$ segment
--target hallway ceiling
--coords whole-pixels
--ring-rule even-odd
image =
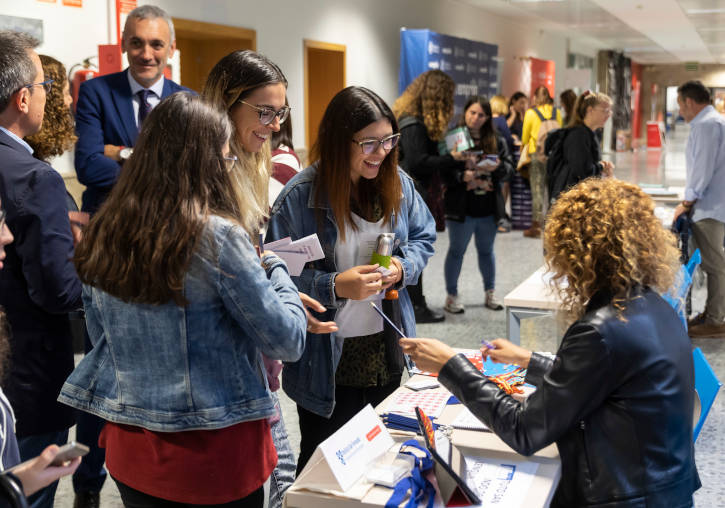
[[[572,40],[571,52],[576,53],[576,39],[602,49],[612,49],[621,51],[638,63],[674,63],[678,62],[725,63],[725,0],[460,0],[490,12],[510,18],[515,18],[525,24],[538,26],[542,30],[569,35]]]

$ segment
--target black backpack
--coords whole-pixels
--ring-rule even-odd
[[[570,185],[569,181],[571,172],[564,156],[564,145],[565,139],[570,129],[566,128],[562,128],[551,132],[547,135],[544,149],[544,153],[547,157],[546,164],[546,171],[549,202],[553,204],[560,193]]]

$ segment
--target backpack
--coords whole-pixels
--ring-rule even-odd
[[[553,204],[556,199],[561,192],[570,186],[569,180],[571,171],[564,157],[564,147],[565,139],[570,129],[566,128],[562,128],[549,132],[544,144],[544,155],[546,158],[546,178],[550,203]]]
[[[534,154],[539,160],[546,161],[545,148],[546,139],[551,132],[561,129],[557,119],[557,108],[553,106],[551,117],[547,120],[536,106],[532,109],[540,119],[541,123],[537,136],[536,145],[536,151]]]

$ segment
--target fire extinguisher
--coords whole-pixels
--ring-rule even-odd
[[[83,60],[82,63],[78,63],[72,66],[69,71],[69,80],[73,102],[73,111],[75,114],[78,96],[81,83],[91,79],[97,75],[98,71],[96,66],[89,61],[93,58],[97,58],[94,55]],[[74,70],[80,66],[80,69]]]

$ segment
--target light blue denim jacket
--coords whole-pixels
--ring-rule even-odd
[[[183,308],[171,302],[161,305],[127,303],[91,286],[84,286],[83,294],[88,332],[94,347],[69,376],[60,393],[59,401],[112,422],[140,426],[153,431],[166,432],[222,428],[241,422],[269,417],[275,413],[261,357],[262,353],[270,358],[291,361],[298,360],[304,348],[306,316],[295,286],[290,279],[284,262],[275,255],[266,256],[263,268],[252,244],[242,228],[225,219],[213,216],[209,219],[200,247],[194,255],[184,281],[184,295],[189,304]]]
[[[334,320],[336,313],[348,300],[336,297],[333,285],[334,278],[338,273],[335,263],[335,247],[337,239],[337,226],[329,203],[319,207],[324,210],[325,219],[321,230],[317,220],[314,192],[316,167],[311,165],[288,182],[276,201],[269,221],[266,240],[270,241],[290,236],[293,240],[317,233],[325,255],[324,259],[308,263],[299,277],[292,277],[298,288],[327,307],[327,311],[318,318],[324,321]],[[397,245],[393,254],[400,259],[403,270],[399,293],[403,330],[407,336],[415,337],[415,318],[410,298],[404,287],[416,283],[428,260],[434,252],[433,245],[436,238],[434,219],[424,201],[415,190],[413,180],[399,168],[398,173],[402,183],[403,193],[401,213],[394,215],[392,223]],[[335,403],[335,372],[341,356],[343,339],[333,334],[313,334],[309,333],[303,356],[297,361],[285,363],[282,379],[283,389],[297,404],[317,414],[327,417],[332,414]]]

